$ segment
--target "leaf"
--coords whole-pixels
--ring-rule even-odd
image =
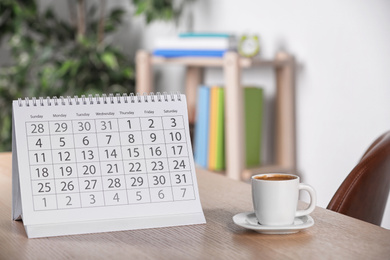
[[[106,22],[104,27],[104,31],[107,33],[109,32],[113,32],[115,30],[115,26],[111,23],[110,22]]]
[[[68,73],[68,72],[72,66],[73,65],[73,61],[72,60],[68,60],[66,61],[65,61],[57,72],[58,77],[61,77]]]
[[[122,18],[125,13],[125,10],[118,8],[117,9],[113,9],[110,13],[109,15],[109,19],[110,19],[117,22],[121,22]]]
[[[118,68],[118,63],[116,57],[112,53],[106,52],[107,53],[103,53],[103,55],[101,57],[102,60],[105,65],[111,69],[113,69],[113,70]]]
[[[148,8],[148,1],[143,1],[136,3],[136,8],[137,6],[135,13],[135,15],[139,15],[145,12]]]
[[[55,18],[53,10],[50,8],[49,8],[45,11],[44,18],[50,20]]]
[[[133,72],[132,68],[128,67],[128,68],[123,69],[122,73],[124,77],[130,79],[132,78],[134,73]]]

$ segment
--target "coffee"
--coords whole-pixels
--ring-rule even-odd
[[[262,180],[273,181],[280,181],[296,179],[297,177],[292,175],[282,174],[265,174],[267,175],[255,176],[254,179]]]
[[[276,226],[291,225],[297,217],[308,215],[315,209],[316,197],[315,191],[311,186],[301,183],[298,175],[279,173],[267,173],[252,176],[252,196],[254,211],[258,221],[261,225]],[[310,202],[309,207],[303,210],[297,210],[300,190],[304,190],[308,192],[310,196]]]

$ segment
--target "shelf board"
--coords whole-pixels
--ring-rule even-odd
[[[151,56],[151,63],[156,65],[161,64],[171,64],[191,66],[204,67],[222,67],[224,64],[224,58],[208,57],[190,57],[170,58],[166,58],[158,56]],[[240,66],[243,68],[247,68],[257,66],[272,67],[270,68],[282,66],[287,62],[283,61],[271,60],[267,60],[259,58],[248,58],[240,57]]]

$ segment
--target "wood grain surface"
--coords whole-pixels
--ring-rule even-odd
[[[201,201],[208,224],[189,226],[116,232],[32,239],[27,238],[22,222],[11,220],[11,153],[0,153],[0,259],[389,259],[390,253],[390,231],[374,225],[317,207],[312,216],[315,222],[314,226],[297,234],[283,235],[264,235],[239,227],[233,223],[232,218],[235,214],[252,210],[250,184],[232,180],[220,175],[200,170],[197,171]]]

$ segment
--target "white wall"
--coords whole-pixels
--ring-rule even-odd
[[[198,31],[220,31],[241,34],[246,32],[259,34],[261,38],[262,51],[261,55],[266,58],[272,58],[277,50],[284,49],[294,54],[299,64],[296,84],[297,88],[297,124],[298,166],[304,181],[314,186],[318,193],[318,205],[325,208],[338,187],[360,158],[363,152],[375,138],[390,128],[390,74],[388,70],[390,66],[390,1],[382,0],[367,1],[363,0],[292,1],[286,0],[263,1],[241,0],[215,0],[211,1],[199,0],[193,5],[194,29]],[[269,70],[258,72],[252,69],[244,73],[243,80],[245,84],[258,84],[266,87],[266,96],[271,97],[274,93],[273,73]],[[172,26],[160,23],[146,27],[140,42],[142,48],[152,49],[154,37],[176,34],[177,30]],[[163,69],[157,84],[161,88],[179,90],[183,83],[183,70],[179,67],[175,68]],[[216,68],[206,72],[206,84],[222,83],[222,72]],[[385,213],[382,226],[390,229],[390,200]],[[141,27],[143,23],[136,19],[134,24]]]

